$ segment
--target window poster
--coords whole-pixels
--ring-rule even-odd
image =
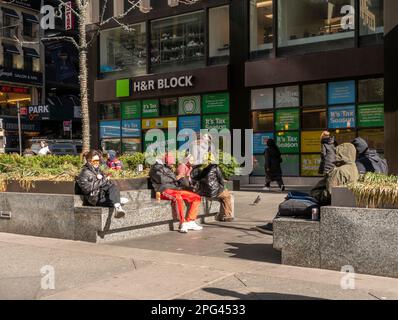
[[[141,139],[129,138],[127,139],[123,139],[122,142],[122,149],[123,153],[131,154],[139,152],[141,152]]]
[[[116,137],[120,138],[121,134],[121,124],[119,120],[114,120],[116,121],[101,121],[100,124],[100,138],[112,138]]]
[[[303,154],[301,160],[301,172],[302,176],[311,177],[321,176],[318,173],[321,161],[321,155],[319,154]]]
[[[288,86],[286,87],[277,87],[275,90],[276,108],[291,107],[299,107],[300,103],[299,96],[300,98],[299,90],[299,86]]]
[[[141,120],[137,119],[138,120],[123,120],[122,123],[122,136],[125,137],[141,137]]]
[[[144,119],[142,121],[142,128],[143,130],[154,129],[159,129],[176,128],[177,124],[177,118],[175,117],[170,117],[166,118],[162,118]]]
[[[272,133],[254,133],[253,138],[253,153],[256,154],[263,155],[267,147],[267,141],[268,139],[272,139],[274,138],[274,134]]]
[[[277,144],[280,149],[281,153],[299,153],[299,132],[278,132],[277,135],[276,140]]]
[[[320,153],[321,151],[321,143],[320,139],[322,132],[323,131],[302,131],[301,134],[301,151],[304,153]]]
[[[384,104],[374,104],[370,105],[360,105],[358,108],[358,127],[384,127]]]
[[[330,129],[356,128],[356,109],[354,105],[349,106],[330,107],[328,111],[328,119],[329,121],[328,125]]]
[[[328,90],[328,101],[330,105],[350,103],[355,103],[356,95],[356,90],[355,81],[344,81],[342,82],[335,82],[329,83]]]
[[[193,115],[200,114],[201,110],[200,100],[200,96],[191,96],[189,97],[180,97],[179,100],[179,115]]]
[[[202,123],[203,130],[204,129],[209,129],[207,130],[214,129],[220,130],[225,129],[229,129],[230,127],[230,118],[229,114],[223,114],[221,115],[209,115],[203,116]]]
[[[146,118],[149,117],[158,117],[159,115],[159,101],[157,100],[145,100],[143,101],[142,112],[142,117]]]
[[[227,91],[226,93],[222,93],[208,94],[203,96],[202,99],[202,113],[204,114],[221,113],[228,113],[230,110],[230,101],[229,94]]]
[[[201,128],[201,117],[199,116],[188,116],[184,117],[179,117],[178,122],[178,138],[180,145],[184,143],[188,140],[189,140],[189,135],[190,131],[188,132],[187,130],[192,130],[197,133],[200,132]]]
[[[276,111],[275,114],[275,128],[278,132],[279,131],[298,130],[300,126],[300,120],[299,111],[298,107],[293,109],[281,109]]]
[[[139,101],[132,101],[130,102],[124,102],[120,105],[122,105],[122,119],[139,119],[141,116],[141,108],[142,110],[141,102]]]

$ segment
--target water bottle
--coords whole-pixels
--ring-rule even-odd
[[[317,208],[313,208],[312,211],[312,221],[318,221],[319,219],[319,209]]]

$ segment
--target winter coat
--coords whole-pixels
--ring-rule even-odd
[[[209,198],[217,198],[225,189],[224,184],[224,180],[222,172],[219,166],[215,164],[211,164],[202,170],[193,170],[192,175],[192,179],[199,182],[199,188],[198,192],[201,196]]]
[[[163,192],[168,189],[177,190],[181,189],[178,182],[174,172],[169,166],[160,163],[156,163],[151,169],[149,174],[151,182],[156,192]]]
[[[319,170],[319,174],[323,175],[333,170],[335,166],[334,162],[336,161],[336,149],[335,142],[334,138],[324,138],[321,142],[322,146],[321,155],[321,162]]]
[[[326,177],[318,183],[316,187],[311,191],[311,196],[318,200],[321,205],[330,205],[331,201],[331,192],[334,187],[345,186],[351,183],[356,182],[359,178],[359,174],[355,162],[356,156],[356,152],[355,147],[349,143],[345,143],[337,147],[336,152],[336,161],[335,163],[336,167],[332,171],[328,173]]]
[[[77,183],[80,189],[84,196],[85,201],[91,205],[96,206],[101,197],[101,188],[111,183],[108,179],[107,181],[105,174],[99,169],[95,169],[90,163],[86,163],[83,167],[77,179]],[[98,175],[102,175],[102,179],[98,179]]]
[[[265,173],[268,181],[274,181],[279,180],[282,176],[282,171],[281,167],[282,159],[281,154],[277,147],[272,147],[272,146],[267,148],[264,155],[265,157]]]
[[[367,142],[361,138],[356,138],[352,143],[355,147],[357,151],[358,156],[356,162],[357,167],[360,174],[364,174],[368,172],[371,172],[388,174],[388,165],[386,159],[381,159],[376,150],[369,149]]]
[[[114,170],[119,171],[123,169],[123,165],[121,161],[117,158],[116,153],[116,152],[112,150],[108,152],[109,158],[106,163],[107,167]]]

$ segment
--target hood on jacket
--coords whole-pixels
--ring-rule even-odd
[[[116,159],[116,151],[112,150],[110,150],[109,152],[108,150],[108,154],[109,160],[110,160],[112,161]]]
[[[366,152],[369,148],[369,147],[366,141],[363,139],[359,137],[359,138],[354,139],[352,143],[357,151],[359,153],[357,154],[362,154]]]
[[[336,150],[336,163],[341,164],[351,164],[355,163],[356,159],[356,150],[353,144],[349,143],[345,143],[340,145],[339,145]]]

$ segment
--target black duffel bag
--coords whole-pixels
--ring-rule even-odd
[[[288,199],[279,205],[279,216],[284,217],[300,217],[311,218],[312,216],[312,209],[316,209],[320,210],[320,206],[315,202],[310,200],[304,199]]]

